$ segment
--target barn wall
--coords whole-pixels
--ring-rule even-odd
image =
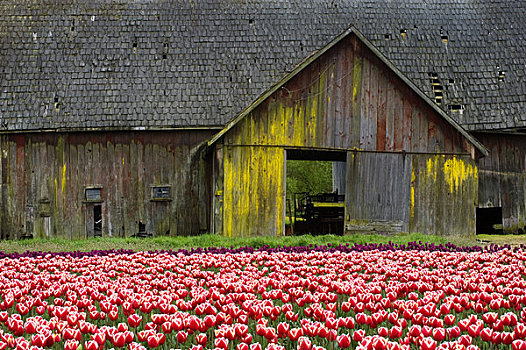
[[[345,224],[346,231],[352,233],[377,232],[386,233],[409,232],[431,233],[445,235],[452,234],[469,235],[473,234],[475,227],[474,209],[477,202],[478,171],[475,163],[469,155],[444,155],[359,152],[348,152],[347,171],[347,182],[349,189],[346,193],[346,202],[347,214]]]
[[[224,147],[224,204],[223,209],[224,217],[223,230],[226,235],[280,235],[284,229],[284,185],[284,178],[285,174],[284,165],[285,158],[283,149],[254,147],[247,148],[237,147]]]
[[[202,148],[197,147],[212,134],[208,131],[171,131],[167,132],[119,132],[51,133],[8,135],[0,136],[2,148],[2,199],[0,211],[4,215],[1,226],[2,237],[18,238],[24,234],[32,234],[36,237],[52,237],[83,238],[92,234],[93,206],[97,204],[85,201],[85,186],[101,186],[103,194],[102,208],[103,218],[102,232],[104,236],[129,236],[138,232],[139,219],[146,225],[146,231],[155,235],[195,234],[207,229],[209,197],[207,182],[207,164],[203,158]],[[171,185],[171,201],[152,201],[152,189],[154,185]]]
[[[496,207],[502,207],[503,228],[506,233],[512,233],[525,232],[526,218],[526,135],[501,134],[493,133],[480,133],[475,135],[490,151],[490,155],[479,160],[479,170],[480,174],[479,185],[479,207],[483,208]]]
[[[410,200],[409,232],[432,233],[443,235],[472,235],[475,231],[475,207],[478,201],[478,172],[475,161],[470,156],[418,155],[412,155]]]
[[[257,107],[253,112],[243,119],[225,136],[224,143],[232,145],[248,145],[335,149],[351,149],[437,153],[474,153],[474,147],[466,142],[462,135],[443,119],[354,36],[350,36],[332,48]]]
[[[288,149],[339,150],[388,154],[396,154],[391,158],[387,156],[360,156],[371,160],[369,171],[379,172],[385,170],[381,158],[400,159],[404,154],[447,155],[475,155],[474,146],[430,107],[363,44],[352,34],[330,49],[260,104],[226,133],[223,139],[224,173],[224,188],[216,188],[216,193],[224,191],[222,232],[227,235],[282,234],[282,220],[285,165],[284,153]],[[376,184],[386,189],[403,188],[405,208],[399,208],[400,213],[392,214],[392,221],[404,221],[400,229],[409,230],[409,190],[410,176],[405,165],[393,160],[393,170],[405,172],[384,184],[380,178]],[[359,218],[359,209],[348,201],[349,220],[369,220],[387,215],[384,205],[391,200],[398,201],[396,192],[388,195],[384,202],[371,205],[371,211]],[[351,187],[358,177],[348,177],[346,188],[360,198],[357,192],[366,190],[367,177],[362,176],[358,185]],[[474,208],[472,199],[465,205]],[[477,181],[471,173],[469,181]],[[435,198],[440,198],[441,193],[437,192]],[[443,197],[441,201],[448,201],[448,197]],[[444,182],[444,177],[436,177]],[[422,227],[414,224],[415,229]],[[473,215],[465,220],[472,220]]]
[[[409,232],[410,189],[411,169],[411,155],[396,153],[353,152],[348,152],[347,163],[347,175],[346,208],[345,231],[353,233],[370,232],[374,231],[381,232]]]

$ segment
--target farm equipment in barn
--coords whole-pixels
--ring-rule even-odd
[[[295,193],[293,196],[294,209],[293,216],[291,215],[292,234],[332,234],[343,235],[344,213],[345,209],[344,196],[337,193],[323,193],[312,195],[307,191],[302,193]]]

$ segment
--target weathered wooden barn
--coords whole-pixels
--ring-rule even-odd
[[[477,157],[487,154],[486,149],[442,111],[409,81],[355,29],[351,28],[306,60],[253,103],[210,141],[208,145],[215,145],[214,182],[214,208],[221,208],[213,226],[216,231],[230,236],[244,234],[252,235],[283,234],[285,229],[285,173],[286,159],[304,151],[315,159],[340,157],[346,161],[345,200],[345,232],[414,232],[471,234],[475,228],[475,211],[478,189]]]
[[[320,159],[341,161],[334,180],[345,187],[345,226],[347,231],[466,233],[495,231],[524,232],[526,213],[526,94],[524,80],[526,27],[523,22],[526,1],[487,0],[477,1],[442,0],[433,2],[376,0],[207,1],[53,0],[0,0],[0,176],[0,239],[27,237],[129,236],[141,232],[157,235],[196,234],[206,231],[227,234],[281,234],[284,223],[284,167],[287,159]]]
[[[2,227],[3,237],[19,238],[27,236],[42,237],[68,237],[73,239],[110,235],[118,237],[130,236],[143,232],[158,235],[180,234],[206,232],[208,228],[208,166],[203,157],[203,148],[198,146],[214,134],[209,130],[197,131],[172,131],[52,132],[38,132],[0,135],[2,151]]]

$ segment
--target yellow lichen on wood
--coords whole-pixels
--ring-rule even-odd
[[[470,164],[466,164],[463,160],[455,156],[449,159],[444,162],[444,173],[445,179],[449,186],[451,193],[458,190],[461,185],[467,180],[472,178],[477,179],[478,177],[478,171],[476,167]]]
[[[61,190],[62,194],[64,193],[66,184],[66,165],[64,162],[62,169],[61,187]]]
[[[438,163],[440,155],[435,155],[434,158],[429,158],[426,163],[427,173],[427,178],[433,177],[433,178],[435,182],[437,181],[438,169]]]
[[[263,234],[269,234],[282,235],[284,220],[283,215],[284,205],[283,201],[284,181],[284,152],[282,148],[258,146],[235,146],[225,147],[224,166],[224,201],[223,234],[230,236],[241,235],[245,236]]]
[[[312,146],[317,146],[317,113],[318,103],[318,99],[316,96],[312,98],[311,97],[309,105],[310,109],[310,116],[306,116],[306,117],[309,121],[308,130],[309,131],[308,136],[312,142]],[[307,144],[309,143],[308,141]]]
[[[411,178],[410,197],[410,217],[412,218],[414,217],[415,199],[415,182],[416,178],[414,168],[412,169]]]
[[[361,80],[362,66],[361,61],[360,59],[356,59],[354,60],[353,71],[353,81],[352,79],[353,85],[352,100],[357,102],[358,94],[361,90]]]
[[[223,213],[225,214],[223,220],[223,233],[231,237],[233,229],[232,214],[233,191],[235,187],[234,185],[232,159],[232,149],[228,147],[225,147],[224,152],[224,192]]]
[[[304,117],[305,117],[304,113],[303,104],[299,102],[295,107],[293,118],[294,122],[293,121],[293,125],[292,146],[299,146],[303,145],[304,133],[305,133],[304,126]]]

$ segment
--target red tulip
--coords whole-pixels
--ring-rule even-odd
[[[458,338],[458,342],[466,347],[472,344],[472,338],[468,335],[463,335]]]
[[[290,324],[288,323],[282,322],[280,323],[279,323],[277,327],[278,337],[285,337],[288,335],[290,328]]]
[[[444,317],[444,323],[449,326],[452,326],[455,322],[455,315],[449,314]]]
[[[118,313],[118,309],[115,309],[111,310],[108,314],[109,319],[113,321],[116,321],[118,319],[119,315]]]
[[[18,303],[17,305],[16,303],[16,308],[17,312],[21,315],[25,315],[28,314],[29,310],[29,309],[26,305]]]
[[[355,342],[360,342],[364,339],[365,335],[365,331],[362,329],[358,330],[355,330],[352,337]]]
[[[470,325],[470,321],[467,319],[463,319],[458,322],[458,325],[462,332],[463,331],[467,331]]]
[[[162,332],[166,334],[168,334],[172,332],[172,323],[168,321],[163,323],[162,322],[161,328]]]
[[[349,348],[351,343],[351,340],[348,334],[343,334],[339,336],[338,336],[336,340],[337,340],[337,343],[340,348]]]
[[[43,347],[44,343],[44,336],[41,334],[35,334],[31,337],[31,341],[32,345],[39,347]],[[8,345],[5,343],[1,342],[4,344]]]
[[[492,339],[493,332],[492,329],[488,328],[483,328],[480,333],[480,336],[482,340],[486,342],[490,342]]]
[[[179,331],[176,336],[177,342],[181,344],[187,343],[186,342],[188,337],[188,333],[187,333],[183,331]]]
[[[423,337],[420,347],[421,350],[434,350],[437,348],[437,344],[436,341],[429,337],[425,337],[424,339]]]
[[[502,321],[505,326],[509,326],[513,327],[517,325],[518,320],[516,315],[514,313],[508,312],[502,316]]]
[[[124,334],[120,332],[115,334],[114,333],[112,341],[114,346],[118,348],[124,347],[125,343],[126,345],[126,340]]]
[[[201,333],[196,335],[196,341],[199,345],[206,346],[208,339],[207,340],[207,335],[203,333]]]
[[[438,342],[440,342],[444,340],[446,336],[446,330],[443,328],[434,328],[432,332],[432,338]]]
[[[81,332],[77,329],[65,328],[63,334],[64,339],[67,340],[75,340],[80,341],[82,336]]]
[[[223,349],[227,349],[229,344],[229,343],[228,339],[224,338],[216,338],[214,342],[215,347],[218,348]]]
[[[504,327],[503,321],[499,319],[497,319],[493,324],[492,326],[495,331],[499,331],[499,332],[503,331]]]
[[[248,334],[248,330],[249,330],[248,326],[244,324],[239,324],[239,323],[235,325],[234,330],[235,328],[235,333],[237,337],[242,338]]]
[[[34,322],[30,321],[29,321],[25,323],[24,327],[25,333],[30,334],[32,334],[36,332],[36,326]]]
[[[134,328],[138,327],[141,323],[142,322],[142,318],[140,315],[136,314],[130,314],[132,315],[128,316],[128,322],[129,326]]]
[[[86,342],[85,342],[84,346],[85,350],[99,350],[100,347],[98,343],[94,340],[90,340]]]
[[[123,333],[125,337],[125,340],[126,344],[129,344],[133,342],[134,338],[134,333],[133,333],[130,331],[124,331]]]
[[[327,328],[332,329],[338,329],[338,321],[334,318],[331,317],[326,319],[325,323],[327,327]]]
[[[401,337],[403,333],[403,329],[399,326],[393,326],[393,327],[389,329],[389,338],[392,339],[397,339]]]
[[[155,348],[159,346],[159,341],[156,335],[149,335],[147,339],[147,343],[150,348]]]
[[[387,328],[385,327],[379,327],[377,331],[379,336],[383,337],[387,337],[389,333]]]
[[[312,343],[307,337],[301,336],[298,340],[298,349],[301,350],[311,350],[312,344]]]
[[[503,332],[502,335],[502,343],[506,344],[507,345],[511,345],[514,340],[514,334],[509,332]]]
[[[67,322],[70,327],[73,327],[77,325],[78,319],[78,315],[76,314],[70,314],[68,315],[67,316]]]
[[[79,343],[77,340],[70,339],[66,341],[64,345],[64,350],[77,350],[80,344]]]
[[[482,317],[484,322],[488,324],[493,324],[498,318],[498,314],[495,312],[488,312],[484,314],[483,315]]]
[[[299,328],[291,328],[289,332],[289,338],[293,341],[298,341],[298,340],[303,334],[303,329]]]
[[[250,350],[262,350],[262,348],[261,344],[257,343],[252,344],[250,346]]]
[[[100,346],[101,346],[105,343],[106,339],[106,334],[101,332],[99,332],[94,335],[92,339],[96,341],[99,345]]]
[[[469,326],[468,330],[468,334],[472,337],[478,337],[483,327],[483,324],[473,324]]]
[[[414,325],[409,328],[409,335],[413,337],[418,337],[421,333],[422,330],[420,326],[418,325]]]
[[[93,310],[89,312],[89,316],[91,320],[98,320],[100,318],[100,314],[97,310]]]
[[[526,341],[517,339],[512,342],[512,350],[526,350]]]
[[[449,340],[453,340],[458,338],[459,336],[460,338],[461,331],[459,327],[458,326],[454,326],[450,328],[447,328],[446,330],[447,336]]]
[[[515,326],[514,331],[517,339],[524,339],[526,336],[526,327],[523,323],[519,323]]]
[[[249,345],[245,343],[239,343],[238,345],[237,343],[236,350],[249,350]]]

